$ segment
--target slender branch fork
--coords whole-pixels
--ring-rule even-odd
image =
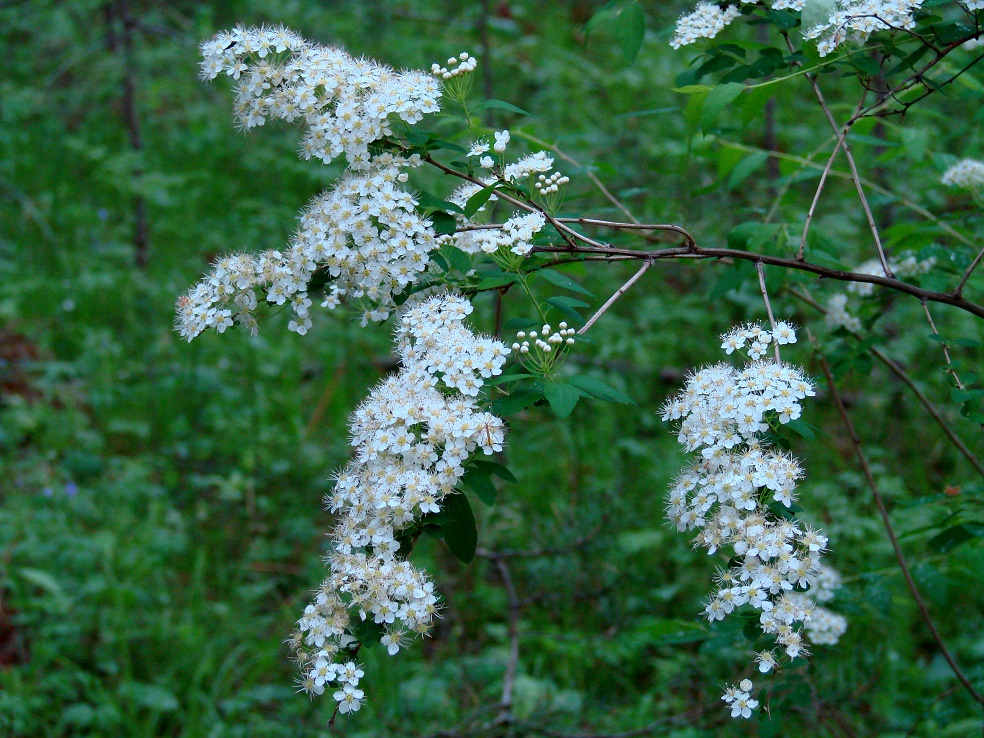
[[[772,310],[767,288],[764,273],[764,264],[760,261],[756,261],[756,267],[760,289],[773,333],[773,337],[776,333],[777,327],[774,315]],[[773,347],[777,364],[781,364],[781,358],[778,340],[773,339]]]
[[[868,346],[867,350],[902,380],[916,396],[920,402],[939,425],[949,439],[979,474],[984,478],[984,466],[971,451],[946,421],[941,414],[900,365],[881,350],[874,346]],[[820,313],[825,315],[827,311],[810,296],[795,289],[789,289],[788,292]],[[852,334],[859,342],[862,337]]]
[[[650,268],[653,262],[651,259],[646,259],[639,270],[609,298],[595,314],[586,322],[584,326],[577,331],[578,335],[582,335],[586,333],[603,314],[637,281],[641,278],[646,271]]]
[[[979,704],[984,705],[984,697],[977,690],[961,670],[945,645],[912,576],[899,544],[890,520],[888,512],[863,450],[861,441],[852,422],[837,388],[827,361],[820,351],[816,339],[811,335],[817,357],[827,382],[830,394],[840,414],[867,484],[873,495],[897,561],[910,591],[923,619],[942,654],[956,677],[968,692]]]

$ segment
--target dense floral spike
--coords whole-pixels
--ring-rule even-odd
[[[364,169],[370,166],[369,144],[393,133],[390,126],[391,115],[411,124],[418,122],[424,114],[438,111],[441,86],[431,74],[411,70],[399,72],[369,59],[356,59],[341,49],[309,43],[285,28],[236,28],[202,44],[202,79],[211,80],[223,73],[239,81],[235,109],[236,117],[245,130],[263,124],[267,117],[302,122],[306,130],[301,149],[303,158],[318,158],[327,163],[344,153],[351,169]]]
[[[504,423],[496,416],[479,410],[475,397],[486,379],[500,373],[509,351],[499,340],[474,335],[463,323],[473,306],[465,299],[451,294],[429,298],[404,312],[397,330],[397,348],[403,364],[399,372],[375,387],[366,401],[354,413],[351,422],[353,460],[338,473],[334,489],[326,498],[326,507],[338,516],[326,562],[330,571],[288,641],[301,668],[300,688],[312,696],[321,694],[332,684],[340,712],[359,710],[363,694],[357,687],[363,672],[351,660],[356,625],[368,619],[382,628],[381,643],[394,655],[415,635],[427,635],[440,607],[431,579],[401,554],[402,535],[425,514],[440,512],[442,499],[452,493],[465,472],[464,463],[475,450],[490,454],[503,449]]]
[[[691,44],[702,38],[713,38],[741,14],[738,5],[730,5],[723,9],[717,4],[710,2],[700,2],[691,13],[681,16],[677,21],[675,33],[669,43],[675,50],[682,46]]]
[[[257,304],[257,292],[270,303],[278,305],[290,304],[294,318],[287,327],[302,335],[311,327],[308,285],[319,268],[330,282],[322,307],[335,308],[343,298],[367,298],[375,308],[364,315],[364,321],[385,319],[394,306],[393,296],[417,280],[437,245],[431,224],[416,212],[414,196],[400,186],[408,178],[402,168],[419,164],[419,159],[380,155],[368,170],[346,172],[332,190],[316,197],[300,215],[300,227],[286,252],[268,251],[256,256],[245,254],[222,257],[215,262],[211,273],[179,300],[176,325],[179,333],[190,341],[211,326],[221,332],[235,321],[256,334],[256,321],[252,314]]]
[[[796,343],[796,332],[790,324],[780,321],[772,332],[756,324],[741,326],[722,336],[722,348],[729,354],[746,350],[752,361],[739,370],[725,363],[707,367],[689,376],[684,392],[665,403],[663,420],[680,421],[678,439],[687,452],[699,452],[698,458],[680,474],[669,493],[668,516],[680,531],[699,529],[694,545],[707,548],[710,555],[730,546],[738,563],[718,573],[718,588],[703,608],[708,621],[721,620],[745,605],[760,611],[758,622],[763,632],[775,638],[781,652],[778,657],[770,651],[756,654],[762,672],[776,667],[783,655],[790,660],[808,654],[803,632],[796,623],[811,624],[818,610],[808,593],[825,577],[819,560],[828,540],[822,533],[776,513],[795,503],[795,487],[804,474],[796,458],[770,448],[763,434],[800,417],[802,400],[815,394],[813,385],[798,367],[764,358],[771,344]],[[758,703],[749,697],[752,684],[727,690],[724,698],[734,717],[748,717]],[[818,623],[816,643],[836,641],[838,622]]]
[[[859,44],[865,43],[870,35],[878,31],[892,29],[911,30],[916,25],[913,13],[922,4],[922,0],[837,0],[837,8],[830,16],[827,22],[808,29],[803,29],[804,37],[808,39],[816,39],[820,56],[825,56],[844,43],[851,42]]]

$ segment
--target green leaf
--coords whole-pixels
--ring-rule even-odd
[[[19,570],[20,576],[25,580],[49,593],[57,600],[62,608],[67,608],[70,603],[69,598],[61,584],[50,574],[42,570],[24,567]]]
[[[814,28],[816,26],[827,23],[837,8],[836,0],[805,0],[803,8],[801,12],[801,26],[804,31]]]
[[[456,231],[457,227],[457,223],[453,216],[446,212],[440,211],[435,211],[430,214],[431,221],[435,233],[439,235],[453,235]]]
[[[497,498],[497,491],[488,474],[476,467],[466,471],[461,480],[466,485],[477,495],[482,502],[488,506],[494,506]]]
[[[798,419],[796,420],[791,420],[784,425],[809,441],[816,437],[819,429],[804,421]]]
[[[520,411],[533,404],[543,398],[543,390],[538,386],[524,387],[516,390],[508,396],[498,398],[491,403],[491,412],[500,417],[510,415]]]
[[[705,640],[710,636],[710,632],[703,624],[685,620],[659,618],[644,622],[638,629],[640,633],[645,634],[648,645],[670,645],[696,642]]]
[[[577,388],[572,385],[567,383],[552,382],[544,385],[544,395],[557,418],[564,418],[568,417],[576,405],[581,395]]]
[[[589,307],[588,303],[566,296],[556,296],[547,298],[545,302],[552,306],[572,321],[579,326],[584,324],[585,320],[577,311],[577,308]]]
[[[419,192],[416,198],[419,206],[425,209],[449,212],[456,212],[460,214],[464,213],[463,209],[459,206],[453,203],[438,198],[427,192]]]
[[[474,106],[476,110],[493,109],[500,109],[515,113],[532,117],[532,114],[510,103],[495,99],[488,99]]]
[[[488,386],[497,386],[517,381],[528,378],[532,378],[537,375],[527,373],[511,373],[489,378],[484,380],[484,384]]]
[[[512,483],[517,483],[518,481],[508,468],[498,463],[479,459],[470,462],[470,466],[472,466],[483,471],[488,476],[494,475],[507,482]]]
[[[708,93],[712,88],[711,86],[700,84],[695,84],[693,85],[687,85],[676,88],[672,88],[672,91],[675,92],[686,95],[693,95],[703,93]]]
[[[601,380],[590,376],[579,375],[570,379],[569,383],[578,389],[584,394],[592,398],[604,401],[630,405],[635,404],[631,398],[616,389],[611,387]]]
[[[483,188],[471,196],[466,203],[463,212],[466,218],[470,218],[482,207],[487,203],[497,186],[497,183]]]
[[[548,269],[544,269],[536,273],[541,277],[552,284],[561,288],[580,293],[591,297],[595,297],[595,295],[564,274]]]
[[[471,258],[468,254],[453,246],[446,246],[440,250],[442,254],[448,261],[452,269],[465,273],[471,270],[472,266],[472,262]]]
[[[737,82],[730,82],[713,87],[705,98],[701,114],[701,129],[705,134],[712,129],[723,109],[737,98],[744,89],[744,85]]]
[[[953,344],[963,347],[970,348],[977,348],[981,346],[981,342],[973,339],[965,338],[957,338],[952,341]]]
[[[933,538],[927,544],[930,550],[941,553],[945,553],[962,544],[975,538],[984,537],[984,523],[975,522],[956,525],[944,530]]]
[[[614,35],[623,55],[629,63],[634,62],[641,48],[645,34],[645,16],[639,5],[635,2],[628,2],[617,15],[614,28]]]
[[[483,278],[476,287],[477,290],[486,290],[508,286],[516,282],[518,278],[517,275],[507,274],[504,273]]]
[[[743,158],[731,171],[727,183],[727,189],[732,190],[743,182],[753,173],[764,165],[770,156],[765,152],[754,152]]]
[[[461,493],[453,493],[446,496],[442,501],[442,510],[446,516],[446,521],[441,526],[445,543],[455,556],[464,563],[469,563],[473,560],[477,546],[477,528],[473,512],[466,496]]]

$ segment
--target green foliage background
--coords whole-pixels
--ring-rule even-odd
[[[345,317],[319,315],[307,338],[287,333],[285,315],[272,315],[253,339],[233,331],[182,344],[171,329],[174,300],[223,252],[281,247],[294,229],[297,210],[342,170],[297,160],[295,131],[270,125],[244,136],[233,130],[229,84],[199,84],[197,43],[234,24],[283,23],[307,37],[402,67],[424,68],[464,49],[481,56],[475,95],[507,100],[533,115],[488,110],[486,124],[554,142],[584,166],[557,163],[572,179],[564,211],[604,218],[620,215],[585,178],[590,169],[645,222],[680,223],[707,246],[757,238],[780,249],[799,234],[819,173],[798,163],[830,136],[804,80],[769,88],[776,96],[747,94],[699,128],[674,86],[694,83],[693,50],[674,52],[667,45],[673,22],[689,2],[641,2],[648,29],[637,59],[627,64],[616,35],[600,27],[585,46],[584,26],[602,3],[512,1],[130,2],[135,46],[129,66],[120,48],[119,0],[0,2],[0,588],[0,734],[14,736],[326,736],[332,700],[309,701],[294,692],[283,640],[321,576],[329,517],[319,506],[331,473],[348,458],[347,415],[392,365],[389,326],[364,329]],[[650,733],[685,738],[716,735],[957,736],[980,734],[980,711],[957,685],[914,608],[832,405],[824,397],[806,406],[806,419],[825,433],[795,446],[808,474],[801,505],[831,535],[830,561],[847,580],[833,608],[850,619],[846,636],[776,683],[771,720],[731,722],[719,693],[748,659],[739,624],[698,621],[715,563],[663,523],[663,491],[684,462],[675,439],[654,412],[691,367],[720,359],[716,335],[738,321],[764,318],[753,269],[717,263],[658,265],[604,317],[571,364],[631,395],[636,407],[583,402],[563,421],[536,407],[513,418],[505,459],[520,481],[500,488],[499,505],[478,509],[481,547],[491,550],[567,549],[556,555],[515,560],[510,567],[522,600],[520,668],[515,690],[517,722],[489,732],[533,736],[618,733],[666,719]],[[840,364],[843,385],[921,588],[946,641],[978,686],[984,678],[984,558],[979,537],[951,547],[928,542],[958,521],[980,525],[981,478],[952,449],[903,384],[844,336],[829,335],[815,313],[781,288],[809,289],[818,300],[843,287],[769,270],[776,312],[816,331]],[[464,567],[436,540],[424,539],[413,557],[432,571],[448,605],[433,637],[394,657],[365,651],[367,703],[336,726],[341,736],[471,735],[495,713],[507,656],[507,597],[496,567],[483,559]],[[966,257],[936,226],[902,205],[903,195],[972,234],[980,233],[980,205],[937,184],[953,157],[981,156],[981,78],[973,71],[904,120],[862,126],[854,145],[866,174],[894,195],[873,198],[891,249],[928,250],[953,272]],[[916,302],[879,297],[864,309],[876,342],[909,370],[978,455],[984,454],[980,426],[960,416]],[[871,257],[870,238],[849,182],[834,178],[818,213],[816,246],[848,265]],[[631,264],[566,270],[602,301],[631,274]],[[146,201],[150,250],[148,268],[134,267],[133,200]],[[121,97],[125,75],[133,75],[143,148],[130,146]],[[934,307],[943,335],[982,338],[971,316]],[[773,231],[733,225],[759,223],[785,186]],[[493,306],[488,295],[478,298],[477,325],[491,331]],[[804,339],[786,357],[819,373]],[[825,79],[835,111],[848,112],[836,76]],[[980,362],[980,349],[956,348],[966,372]],[[445,195],[452,186],[434,175],[429,190]],[[787,157],[768,161],[755,147],[780,150]],[[735,27],[735,37],[753,43],[755,29]],[[523,306],[506,301],[507,317],[525,315]]]

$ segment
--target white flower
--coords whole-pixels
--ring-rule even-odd
[[[466,155],[470,157],[475,156],[480,156],[488,152],[490,147],[488,143],[484,141],[477,141],[472,144],[470,149]]]
[[[504,131],[494,133],[495,142],[493,148],[496,153],[503,153],[506,149],[507,144],[510,140],[510,135],[508,130],[502,130]]]

